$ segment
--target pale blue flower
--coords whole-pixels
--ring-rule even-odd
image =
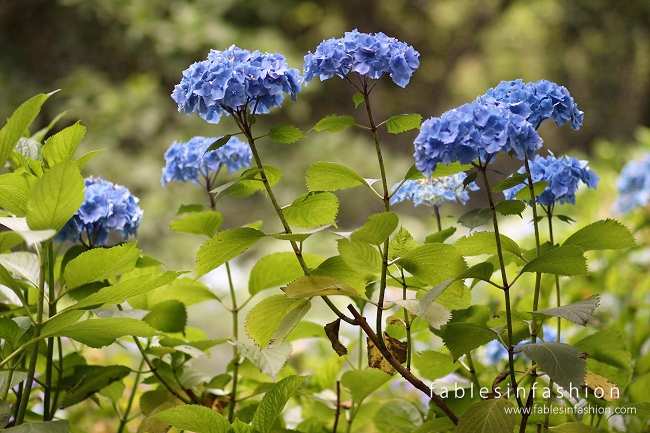
[[[650,153],[643,156],[639,159],[628,162],[623,168],[617,180],[617,188],[619,193],[614,206],[614,211],[618,213],[625,214],[629,213],[637,207],[645,207],[650,201]]]
[[[413,202],[415,206],[422,204],[429,206],[440,206],[445,202],[459,202],[464,205],[469,199],[468,191],[475,191],[479,189],[477,185],[473,182],[464,187],[463,182],[467,175],[461,172],[453,175],[429,179],[407,180],[392,197],[390,203],[393,204],[403,201],[409,200]],[[400,184],[396,184],[393,188],[393,190]]]

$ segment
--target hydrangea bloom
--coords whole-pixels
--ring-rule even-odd
[[[223,146],[215,150],[205,153],[209,146],[219,139],[218,138],[196,136],[186,143],[174,141],[165,154],[166,165],[163,169],[161,181],[163,187],[172,180],[183,182],[189,181],[193,183],[198,183],[200,176],[208,177],[210,173],[215,173],[222,167],[227,167],[229,174],[245,167],[250,167],[252,153],[249,146],[234,136]]]
[[[596,189],[599,179],[595,172],[594,172],[587,167],[588,161],[580,161],[575,158],[567,156],[557,158],[551,153],[548,157],[542,157],[537,155],[530,165],[533,182],[545,181],[550,183],[541,194],[536,197],[536,201],[545,206],[550,206],[558,202],[562,204],[568,202],[575,205],[575,193],[577,190],[580,182],[585,183],[590,188]],[[525,186],[522,184],[504,191],[504,196],[508,199],[514,199],[517,192]],[[525,173],[525,167],[521,167],[518,171],[520,173]]]
[[[623,168],[617,181],[617,187],[619,194],[615,203],[614,208],[614,212],[626,214],[630,212],[637,207],[642,207],[647,205],[650,200],[650,153],[637,160],[628,162]]]
[[[223,51],[211,50],[206,60],[194,63],[184,71],[180,84],[176,85],[171,96],[178,104],[179,112],[184,112],[189,115],[194,112],[210,123],[218,123],[222,114],[230,110],[237,111],[247,106],[257,113],[268,113],[270,108],[280,106],[284,98],[284,93],[290,94],[293,100],[301,88],[301,76],[297,69],[289,68],[284,56],[277,54],[262,53],[258,51],[252,52],[233,46]]]
[[[80,208],[57,235],[55,240],[62,242],[67,240],[73,242],[80,240],[82,235],[86,236],[90,246],[103,246],[107,244],[110,232],[116,232],[125,239],[132,235],[136,236],[139,225],[143,216],[143,212],[138,205],[138,198],[134,197],[126,187],[98,178],[91,177],[85,179],[85,198]]]
[[[512,81],[502,81],[497,87],[489,89],[486,94],[478,98],[482,101],[504,106],[514,113],[526,118],[536,128],[551,117],[559,127],[568,122],[575,131],[581,127],[584,117],[584,113],[578,109],[577,105],[566,88],[547,80],[540,80],[535,83],[525,83],[520,79]]]
[[[442,116],[426,120],[421,126],[420,132],[414,142],[416,167],[428,177],[434,171],[438,163],[447,164],[458,161],[463,164],[467,164],[479,158],[483,162],[489,161],[500,151],[513,151],[516,157],[523,160],[525,156],[532,159],[535,151],[541,147],[542,141],[535,129],[523,116],[513,113],[505,107],[481,100],[477,100],[446,112]]]
[[[305,57],[304,72],[306,85],[310,83],[314,76],[319,76],[321,80],[329,79],[335,75],[343,77],[352,71],[372,79],[378,79],[385,73],[389,74],[394,82],[404,88],[409,82],[412,74],[419,65],[419,53],[410,46],[382,33],[372,34],[361,33],[355,30],[351,32],[346,32],[343,38],[324,40],[316,49],[315,53],[309,52]]]
[[[469,198],[468,191],[475,191],[479,189],[477,185],[473,182],[465,187],[462,182],[466,177],[466,173],[458,173],[454,175],[431,179],[407,180],[393,196],[390,202],[392,204],[407,200],[412,200],[415,206],[422,204],[430,206],[441,206],[445,201],[459,202],[465,205]],[[394,189],[400,184],[396,184],[393,188]]]

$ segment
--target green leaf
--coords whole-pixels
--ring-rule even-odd
[[[66,420],[59,420],[55,421],[27,423],[18,426],[3,430],[9,433],[70,433],[70,423]]]
[[[97,149],[99,150],[94,150],[87,153],[86,153],[80,157],[73,161],[79,170],[80,171],[82,171],[90,160],[92,159],[98,154],[104,151],[106,149]]]
[[[84,198],[84,181],[76,165],[69,161],[63,161],[50,168],[34,185],[32,194],[27,203],[26,219],[31,230],[53,229],[59,231],[77,211],[83,202]]]
[[[548,342],[550,343],[530,344],[520,346],[524,353],[535,362],[549,375],[550,379],[566,390],[573,388],[580,390],[584,382],[586,367],[585,354],[576,347],[563,343]]]
[[[363,226],[353,232],[350,237],[352,241],[359,241],[378,246],[381,246],[384,242],[395,230],[399,222],[398,216],[392,212],[382,212],[384,213],[371,215],[366,221]]]
[[[451,355],[430,350],[427,350],[420,353],[416,353],[413,357],[413,364],[417,369],[421,376],[430,381],[433,381],[449,374],[457,370],[461,366],[453,361],[455,360]]]
[[[343,260],[341,256],[333,256],[321,263],[317,268],[312,270],[312,276],[327,276],[343,282],[356,289],[360,293],[364,293],[366,286],[366,280],[365,275],[354,270]]]
[[[196,274],[197,278],[217,268],[242,253],[252,246],[265,235],[261,231],[251,228],[236,228],[234,229],[225,231],[218,233],[211,239],[202,244],[197,254],[196,265]]]
[[[505,200],[500,202],[495,205],[495,210],[501,214],[505,216],[512,215],[521,215],[526,208],[526,203],[522,201],[516,200]]]
[[[435,418],[425,422],[419,427],[411,433],[438,433],[451,431],[454,427],[454,423],[448,418],[444,418]]]
[[[250,338],[252,338],[259,347],[264,348],[268,346],[281,323],[288,314],[295,309],[303,306],[307,300],[301,299],[291,299],[283,294],[272,296],[264,299],[251,309],[246,318],[246,331]]]
[[[18,277],[26,281],[34,287],[38,287],[39,279],[39,268],[40,270],[39,260],[36,254],[28,252],[14,252],[0,255],[0,264],[15,277]]]
[[[112,383],[120,380],[130,374],[131,370],[125,366],[118,366],[76,365],[71,375],[67,376],[60,382],[60,386],[67,391],[60,408],[66,408],[81,402]]]
[[[266,190],[261,176],[261,170],[258,168],[252,168],[243,172],[240,176],[237,182],[238,184],[250,189],[257,190]],[[263,167],[265,176],[270,185],[274,186],[279,183],[282,177],[282,171],[276,167],[265,165]]]
[[[204,154],[213,151],[222,147],[228,143],[232,137],[232,135],[228,134],[225,135],[219,138],[207,148]]]
[[[276,347],[260,349],[259,347],[246,345],[242,343],[236,342],[239,353],[246,358],[263,373],[269,375],[274,381],[276,376],[282,369],[291,354],[292,348],[290,344],[285,342]]]
[[[414,129],[419,129],[422,121],[422,116],[418,114],[403,114],[401,115],[393,116],[386,121],[387,131],[393,134],[397,134],[408,131]]]
[[[502,192],[506,190],[520,185],[525,183],[528,178],[529,177],[527,173],[517,173],[507,178],[494,185],[491,189],[492,192]]]
[[[290,206],[283,208],[283,213],[287,221],[291,225],[296,225],[305,228],[311,228],[334,223],[339,208],[338,198],[333,194],[329,192],[309,192],[299,196],[292,202]]]
[[[472,229],[480,226],[490,221],[493,217],[493,213],[492,209],[488,208],[478,208],[470,211],[466,213],[459,217],[458,222],[465,227]]]
[[[78,122],[62,130],[56,134],[48,138],[43,146],[42,151],[43,157],[50,167],[65,160],[70,161],[74,155],[78,147],[86,132],[86,128]]]
[[[181,405],[156,413],[151,417],[167,423],[177,428],[191,431],[197,433],[232,433],[232,428],[226,419],[218,412],[207,407],[198,405]]]
[[[216,300],[220,299],[203,284],[190,278],[179,278],[162,287],[156,288],[143,294],[126,299],[133,308],[148,310],[158,303],[170,300],[176,300],[188,306],[211,300]]]
[[[42,142],[45,137],[62,118],[75,110],[65,110],[54,117],[47,126],[43,128],[31,135],[31,139],[32,139],[38,142]]]
[[[304,276],[292,282],[282,289],[288,298],[311,298],[317,296],[323,296],[340,295],[358,297],[360,296],[357,290],[342,282],[330,277],[324,276]]]
[[[549,183],[545,181],[540,181],[533,183],[533,186],[535,197],[539,196],[549,185]],[[530,192],[530,187],[525,187],[516,193],[515,197],[520,200],[527,201],[525,202],[531,201]]]
[[[287,314],[278,326],[270,341],[268,348],[273,349],[280,346],[288,336],[303,318],[310,309],[311,307],[311,301],[307,298],[305,302]]]
[[[9,318],[5,317],[0,317],[0,339],[5,341],[5,349],[7,346],[11,347],[10,351],[11,350],[15,349],[19,339],[24,333],[15,321]]]
[[[549,427],[548,431],[555,433],[600,433],[601,430],[583,423],[579,422],[568,422],[555,426]]]
[[[405,228],[401,227],[391,241],[389,245],[389,259],[393,260],[420,246],[413,238],[411,234]]]
[[[424,243],[443,243],[456,232],[457,229],[454,227],[450,227],[448,228],[433,234],[427,236]]]
[[[457,278],[461,279],[470,278],[479,279],[485,281],[489,281],[493,273],[495,268],[493,264],[489,262],[484,262],[473,266],[466,271]]]
[[[56,235],[56,231],[51,229],[47,230],[30,230],[25,218],[4,217],[0,217],[0,224],[12,230],[14,236],[17,235],[24,240],[28,248],[35,244],[41,243],[46,240],[50,239]]]
[[[109,248],[97,248],[84,252],[69,262],[65,268],[64,275],[68,290],[93,282],[100,281],[130,272],[134,269],[137,261],[142,251],[137,248],[137,240],[126,244],[120,245]]]
[[[617,221],[612,219],[608,219],[595,222],[584,227],[573,234],[564,242],[563,246],[575,245],[581,248],[585,251],[594,250],[619,249],[634,247],[637,245],[632,234],[624,225]]]
[[[374,274],[381,271],[382,263],[381,255],[377,249],[365,242],[353,241],[349,241],[345,239],[340,239],[337,241],[339,254],[345,263],[354,271],[366,274]]]
[[[609,330],[607,331],[601,331],[584,338],[576,343],[575,345],[580,351],[588,353],[587,364],[587,369],[592,372],[605,377],[614,382],[623,390],[631,381],[633,370],[632,366],[633,362],[632,356],[626,339],[622,334],[615,330]],[[637,360],[636,366],[638,367],[639,361]]]
[[[253,417],[252,424],[253,429],[261,433],[269,433],[277,417],[279,416],[290,397],[297,391],[305,379],[303,376],[288,376],[277,383],[268,391],[262,399]]]
[[[263,290],[284,285],[302,276],[304,273],[296,257],[294,252],[278,252],[265,256],[257,262],[251,271],[248,286],[249,294],[253,295]],[[308,267],[312,268],[318,266],[325,259],[315,254],[307,253],[303,253],[303,257]]]
[[[364,93],[358,92],[354,95],[353,96],[353,101],[355,105],[355,110],[360,104],[364,103],[365,99],[365,98],[363,94]]]
[[[497,254],[497,249],[495,233],[490,231],[486,231],[482,232],[475,232],[474,234],[460,238],[456,241],[455,245],[459,252],[464,256],[475,256],[485,254]],[[516,242],[507,236],[500,234],[500,243],[503,250],[508,251],[518,256],[522,254],[520,249]]]
[[[267,236],[272,237],[279,240],[283,240],[299,242],[303,242],[312,235],[327,228],[331,226],[331,224],[328,224],[311,229],[300,232],[285,233],[281,233],[267,234]]]
[[[415,165],[412,165],[407,172],[404,178],[406,180],[415,180],[424,179],[425,177],[419,169],[417,169]]]
[[[112,344],[116,338],[128,335],[143,337],[151,337],[156,334],[156,330],[152,328],[147,324],[139,320],[127,318],[108,318],[104,319],[93,319],[87,320],[70,325],[59,330],[51,335],[42,335],[43,338],[54,336],[64,336],[75,340],[94,348],[100,348]]]
[[[177,215],[179,215],[187,213],[193,213],[200,212],[204,210],[205,210],[205,206],[204,206],[200,204],[191,204],[187,205],[180,205],[178,211],[177,210]]]
[[[8,158],[18,141],[24,134],[27,129],[39,113],[42,105],[49,97],[52,93],[48,94],[40,94],[33,97],[22,104],[17,108],[0,131],[0,167],[4,166]]]
[[[524,266],[521,272],[537,272],[568,276],[577,275],[582,275],[587,274],[587,270],[586,259],[583,254],[583,250],[576,246],[562,246],[550,250],[537,257]]]
[[[0,207],[10,213],[19,217],[25,217],[27,210],[27,203],[32,193],[32,190],[37,180],[36,177],[28,173],[9,173],[0,175]]]
[[[534,314],[544,315],[554,317],[560,317],[578,324],[585,327],[589,319],[592,315],[595,309],[599,306],[600,300],[600,295],[593,295],[593,296],[577,302],[564,306],[531,312]]]
[[[353,401],[358,404],[361,404],[365,398],[378,389],[387,382],[391,380],[392,376],[378,369],[371,369],[369,370],[349,370],[342,375],[341,380],[341,384],[349,391]]]
[[[3,400],[0,400],[0,428],[4,428],[9,422],[11,418],[13,412],[11,406]]]
[[[211,210],[193,213],[175,220],[170,223],[170,228],[176,232],[200,235],[212,238],[219,229],[223,221],[223,217],[219,212]]]
[[[436,168],[430,177],[433,178],[448,176],[452,175],[457,173],[466,171],[472,168],[472,164],[467,164],[463,165],[458,162],[456,162],[449,164],[438,164]]]
[[[454,246],[446,244],[436,243],[429,243],[420,246],[410,251],[400,258],[396,263],[421,281],[432,286],[436,285],[451,278],[455,278],[464,272],[468,268],[462,256]]]
[[[14,247],[22,243],[23,239],[19,234],[12,231],[6,231],[4,232],[0,232],[0,252],[3,252],[9,250]]]
[[[305,137],[304,133],[298,128],[290,125],[279,125],[271,128],[268,134],[269,138],[279,143],[286,144],[290,144],[295,142]]]
[[[473,405],[460,417],[459,422],[453,433],[512,433],[514,429],[516,421],[515,409],[513,404],[508,400],[501,398],[492,399],[481,401]]]
[[[392,400],[383,404],[376,413],[373,421],[378,430],[384,433],[410,433],[423,423],[422,415],[416,406],[411,402],[403,400]]]
[[[312,164],[308,167],[305,175],[307,187],[309,191],[334,191],[364,185],[368,186],[367,181],[362,177],[352,170],[342,165],[330,162],[320,161]]]
[[[460,323],[451,323],[445,327],[442,336],[444,344],[452,354],[455,360],[459,359],[462,355],[469,353],[473,350],[497,338],[497,333],[486,326],[473,323],[462,322]]]
[[[178,301],[174,300],[169,300],[155,304],[151,309],[151,310],[142,320],[158,330],[164,332],[183,332],[187,323],[187,313],[185,305]]]
[[[348,115],[339,116],[339,115],[334,114],[329,116],[328,116],[318,122],[312,129],[318,132],[327,131],[331,133],[338,132],[340,131],[356,125],[356,123],[353,117]]]
[[[439,329],[451,319],[451,312],[441,305],[434,302],[429,303],[426,309],[420,307],[420,300],[408,299],[410,300],[399,300],[395,301],[396,304],[406,309],[411,314],[419,317],[435,329]]]

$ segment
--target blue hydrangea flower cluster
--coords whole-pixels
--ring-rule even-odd
[[[502,81],[497,87],[489,89],[485,94],[477,99],[486,102],[504,106],[514,113],[526,118],[536,129],[547,119],[552,118],[559,127],[568,122],[574,130],[579,129],[583,123],[584,113],[578,109],[577,105],[566,88],[547,80],[540,80],[535,83],[525,83],[520,79],[512,81]]]
[[[475,191],[479,189],[477,185],[473,182],[464,187],[463,182],[467,175],[464,173],[458,173],[453,175],[430,179],[407,180],[392,197],[390,203],[393,204],[408,200],[413,201],[415,206],[422,204],[429,206],[440,206],[445,202],[461,202],[464,206],[469,199],[468,191]],[[393,192],[398,185],[400,184],[396,184],[393,188]]]
[[[268,113],[271,108],[280,106],[284,99],[284,94],[290,94],[293,100],[301,88],[301,76],[297,69],[289,68],[284,56],[277,54],[262,53],[258,51],[252,52],[233,46],[223,51],[211,50],[206,60],[194,63],[184,71],[180,84],[176,85],[171,96],[178,104],[179,112],[184,112],[189,115],[194,112],[209,123],[218,123],[222,114],[230,110],[237,111],[247,106],[257,113]]]
[[[614,211],[618,213],[625,214],[629,213],[637,207],[645,207],[650,201],[650,152],[641,158],[627,163],[623,168],[617,180],[617,187],[619,194],[614,206]]]
[[[204,153],[218,138],[197,136],[186,142],[173,142],[164,155],[166,162],[161,179],[161,183],[164,188],[172,179],[182,183],[188,181],[197,184],[201,175],[208,179],[210,174],[218,172],[220,168],[226,167],[229,174],[243,168],[250,167],[252,153],[249,146],[236,137],[232,137],[225,145],[215,150]]]
[[[382,33],[373,34],[361,33],[356,30],[350,32],[346,32],[343,38],[324,40],[316,49],[315,53],[309,52],[305,57],[304,71],[305,83],[309,84],[315,75],[323,81],[336,75],[343,77],[352,71],[372,79],[378,79],[385,73],[390,75],[395,84],[404,87],[408,84],[413,73],[419,66],[419,53],[410,46]]]
[[[580,161],[575,158],[567,156],[556,158],[551,152],[547,157],[536,156],[534,160],[530,163],[530,168],[533,182],[545,181],[550,183],[541,194],[536,197],[536,201],[540,204],[546,206],[550,206],[559,202],[561,204],[568,202],[575,205],[575,193],[577,190],[580,182],[584,183],[590,188],[596,189],[599,179],[596,173],[589,169],[587,161]],[[522,184],[504,191],[504,195],[506,199],[515,199],[515,194],[525,186]],[[520,173],[525,173],[525,167],[521,167],[518,171]]]
[[[82,239],[82,235],[86,235],[89,246],[105,246],[109,239],[110,232],[116,232],[125,239],[132,235],[137,237],[137,231],[144,213],[138,205],[139,198],[133,196],[127,188],[99,178],[91,177],[85,179],[85,198],[80,208],[57,235],[55,240],[60,242],[67,241],[75,242]]]
[[[473,102],[445,112],[439,117],[429,119],[422,123],[420,131],[414,142],[416,166],[425,176],[430,176],[439,163],[447,164],[457,162],[468,164],[480,157],[481,162],[492,161],[497,153],[513,151],[516,157],[523,160],[525,156],[532,159],[535,151],[542,146],[542,141],[535,129],[523,116],[514,113],[503,106],[477,99]]]

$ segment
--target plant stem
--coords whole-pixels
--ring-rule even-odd
[[[57,345],[58,356],[57,381],[57,386],[55,390],[51,405],[50,416],[52,420],[56,413],[58,404],[58,400],[60,392],[60,388],[59,384],[63,375],[63,355],[62,342],[61,337],[56,337]]]
[[[47,351],[43,407],[43,421],[51,420],[53,416],[54,407],[51,407],[52,375],[53,366],[54,344],[54,336],[47,339]],[[57,301],[55,293],[54,280],[54,255],[52,242],[49,242],[47,248],[47,269],[48,287],[49,291],[48,296],[48,318],[56,314],[56,307]]]
[[[479,391],[480,391],[481,387],[480,383],[477,376],[472,357],[470,352],[469,351],[466,355],[466,360],[469,368],[469,372],[471,376],[472,380],[472,381]]]
[[[554,239],[552,219],[553,209],[553,205],[552,205],[545,209],[547,214],[549,230],[549,239],[551,244],[554,245]],[[550,419],[550,410],[552,403],[552,393],[549,393],[549,396],[546,401],[546,406],[549,410],[545,415],[543,428],[548,431]],[[556,299],[556,306],[560,307],[561,303],[559,275],[555,275]],[[560,342],[561,334],[561,318],[557,317],[557,327],[556,342]],[[552,391],[554,382],[550,378],[549,383],[549,387]]]
[[[237,400],[238,370],[239,368],[239,354],[237,346],[233,344],[233,379],[232,390],[230,398],[230,407],[228,415],[228,420],[231,424],[234,420],[235,409]],[[233,327],[233,332],[232,332],[234,340],[238,341],[238,314],[239,310],[237,304],[229,263],[226,261],[226,267],[232,304],[232,310],[231,308]]]
[[[142,358],[139,365],[134,382],[131,394],[128,401],[127,406],[124,413],[121,418],[119,428],[117,433],[122,433],[127,424],[129,420],[129,414],[131,410],[133,404],[139,381],[144,364],[144,358]]]
[[[340,381],[336,381],[336,398],[337,396],[334,423],[333,427],[332,432],[335,433],[337,432],[338,424],[340,413]]]
[[[433,206],[434,210],[434,215],[436,219],[437,224],[437,228],[438,232],[442,231],[441,220],[440,210],[440,206],[436,205]]]

